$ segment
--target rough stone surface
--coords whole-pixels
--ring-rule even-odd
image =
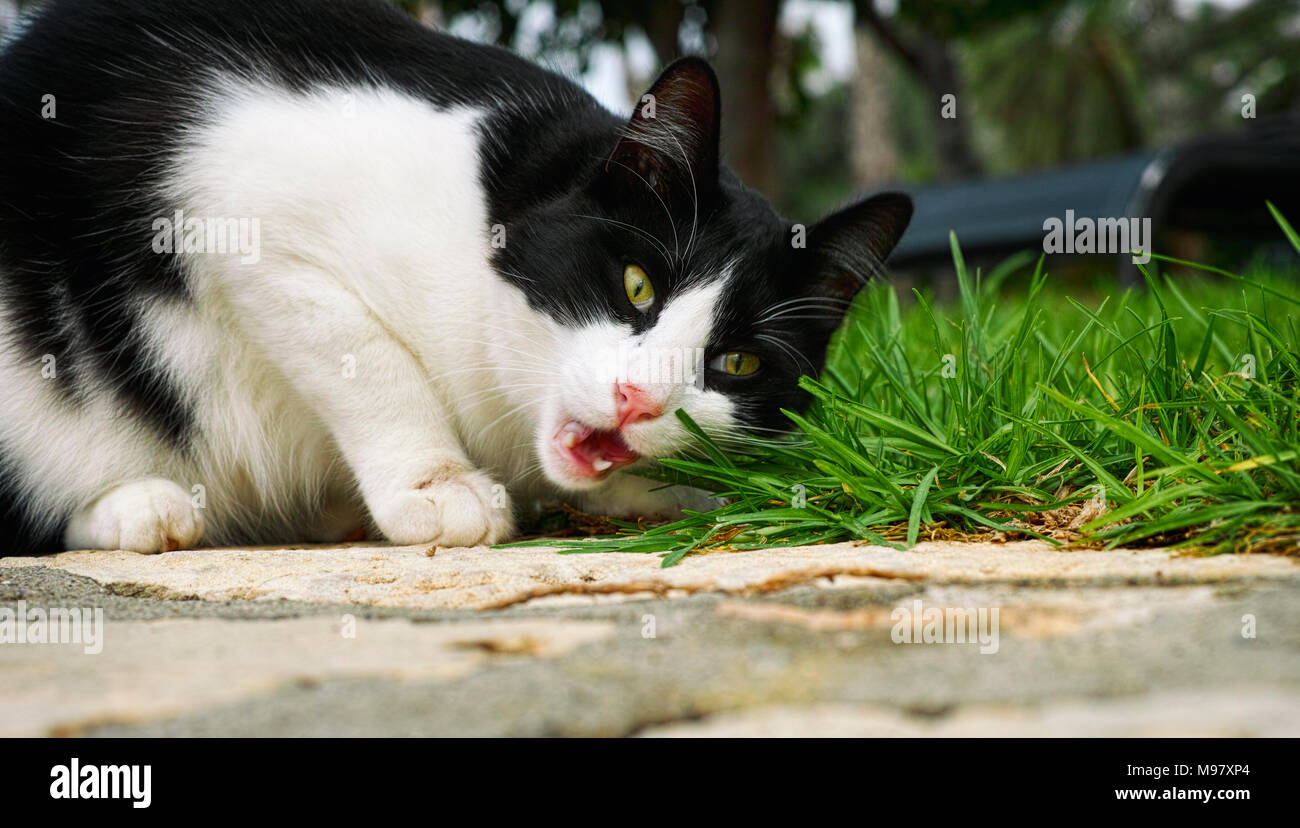
[[[775,707],[718,714],[698,722],[670,724],[641,731],[644,737],[946,737],[1108,737],[1179,737],[1191,732],[1216,737],[1300,736],[1300,693],[1246,687],[1212,692],[1187,691],[1159,693],[1144,697],[1111,701],[1064,701],[1020,708],[1004,705],[976,705],[933,720],[911,716],[895,708],[878,706],[814,705],[807,707]]]
[[[1185,557],[1166,551],[1062,551],[1037,543],[923,544],[911,551],[848,545],[697,556],[665,571],[654,556],[560,555],[546,550],[426,549],[361,546],[275,550],[211,550],[142,556],[125,553],[68,553],[47,558],[0,558],[0,606],[101,608],[105,618],[103,652],[88,656],[78,645],[0,644],[0,734],[167,735],[1274,735],[1300,734],[1300,566],[1295,558],[1270,556]],[[982,655],[979,643],[895,643],[895,610],[916,608],[998,608],[997,651]]]
[[[431,609],[493,609],[547,597],[651,595],[706,591],[757,593],[827,579],[872,578],[960,582],[1048,580],[1061,583],[1106,580],[1120,582],[1195,583],[1294,573],[1297,567],[1289,559],[1270,556],[1185,557],[1163,550],[1069,551],[1032,541],[1006,544],[922,543],[910,551],[845,543],[831,545],[698,555],[665,570],[656,556],[629,554],[559,554],[543,548],[488,549],[476,548],[430,550],[423,547],[371,547],[179,551],[155,557],[124,552],[71,552],[43,558],[0,558],[0,567],[40,565],[91,577],[119,595],[176,599],[277,599]]]
[[[90,726],[171,716],[297,686],[310,686],[323,681],[357,679],[442,681],[462,677],[498,658],[555,656],[614,633],[609,622],[553,620],[499,620],[447,625],[415,623],[399,619],[353,622],[350,630],[342,618],[315,616],[273,622],[206,619],[111,622],[105,631],[106,647],[97,655],[87,655],[83,647],[71,644],[15,646],[7,649],[0,681],[0,737],[75,733]]]

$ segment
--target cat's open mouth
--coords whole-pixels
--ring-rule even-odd
[[[629,448],[618,431],[597,429],[575,420],[567,420],[551,440],[556,451],[571,464],[576,472],[587,477],[599,477],[616,468],[627,465],[638,459],[639,455]]]

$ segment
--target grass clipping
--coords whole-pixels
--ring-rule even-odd
[[[800,380],[813,401],[805,413],[786,412],[794,427],[788,439],[707,436],[682,410],[676,413],[699,446],[690,456],[661,460],[653,477],[710,490],[726,505],[654,527],[611,520],[608,535],[524,541],[570,552],[658,553],[669,567],[691,553],[859,540],[895,546],[931,539],[1039,538],[1058,544],[1100,546],[1176,545],[1203,553],[1265,551],[1295,553],[1300,543],[1300,356],[1295,279],[1263,271],[1247,277],[1156,255],[1155,260],[1213,273],[1178,280],[1144,267],[1145,290],[1123,291],[1090,305],[1050,293],[1040,257],[1025,289],[1010,299],[999,290],[1008,276],[1028,270],[1029,256],[1009,260],[985,277],[968,272],[954,236],[951,240],[960,300],[943,313],[923,294],[904,312],[891,285],[873,284],[862,290],[833,343],[821,378]],[[1300,253],[1300,237],[1269,204],[1284,234]]]

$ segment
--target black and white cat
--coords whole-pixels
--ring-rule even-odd
[[[719,94],[714,74],[702,59],[681,59],[661,74],[630,120],[614,117],[572,82],[503,51],[434,32],[378,0],[50,0],[0,53],[0,495],[3,554],[76,548],[156,551],[199,545],[337,540],[361,530],[396,542],[465,545],[498,542],[512,533],[511,499],[566,496],[608,513],[661,512],[674,501],[622,467],[679,451],[691,442],[672,412],[682,407],[706,430],[780,429],[787,423],[778,410],[806,403],[796,378],[818,371],[847,301],[890,251],[911,217],[910,200],[892,193],[865,200],[805,229],[784,220],[719,162]]]

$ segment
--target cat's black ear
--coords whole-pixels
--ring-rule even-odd
[[[637,177],[662,197],[684,190],[689,195],[693,190],[701,195],[716,186],[719,161],[720,95],[716,76],[707,62],[699,57],[684,57],[668,66],[640,100],[618,143],[605,163],[606,174],[615,178]]]
[[[884,262],[907,228],[913,213],[912,200],[904,193],[886,192],[871,197],[827,216],[810,229],[808,246],[818,259],[818,293],[849,301],[867,281],[882,271]]]

